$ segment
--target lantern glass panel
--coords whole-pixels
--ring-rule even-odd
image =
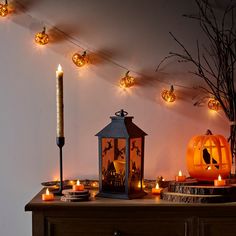
[[[130,141],[130,181],[130,191],[133,192],[138,192],[141,190],[142,178],[141,170],[142,158],[142,138],[131,138]]]
[[[122,138],[102,138],[102,189],[104,192],[123,193],[125,192],[125,178],[126,156],[126,139]]]

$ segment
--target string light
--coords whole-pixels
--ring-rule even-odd
[[[125,75],[125,77],[121,78],[120,82],[119,83],[120,87],[123,88],[128,88],[132,87],[135,83],[135,80],[133,76],[132,78],[129,74],[129,71],[127,71]]]
[[[88,59],[86,51],[84,51],[82,55],[78,53],[76,53],[72,56],[72,60],[76,66],[81,67],[88,63]]]
[[[8,7],[8,3],[7,0],[5,0],[5,4],[0,4],[0,16],[4,17],[8,15],[9,11]]]
[[[39,32],[35,34],[35,42],[40,45],[44,45],[48,43],[49,41],[49,36],[50,35],[46,34],[46,27],[44,27],[42,32]]]
[[[175,101],[176,100],[176,96],[174,92],[174,88],[172,84],[170,90],[163,90],[161,94],[162,97],[165,101],[170,103]]]
[[[209,99],[208,103],[208,107],[210,110],[217,111],[221,109],[221,107],[220,103],[217,99],[213,98],[212,98],[210,99]]]

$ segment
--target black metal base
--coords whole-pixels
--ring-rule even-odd
[[[144,191],[141,191],[137,193],[127,194],[129,195],[125,194],[117,193],[112,193],[100,192],[95,196],[98,197],[110,198],[119,199],[125,199],[129,200],[133,199],[142,198],[146,195],[148,194]]]
[[[59,190],[53,193],[56,195],[62,196],[63,186],[63,169],[62,154],[62,147],[64,146],[65,142],[65,138],[63,137],[57,137],[56,140],[57,146],[59,147],[60,155],[59,154],[60,158],[60,183]]]

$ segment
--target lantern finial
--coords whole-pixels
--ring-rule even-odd
[[[127,112],[122,109],[114,114],[119,117],[124,117],[128,115],[128,112]]]

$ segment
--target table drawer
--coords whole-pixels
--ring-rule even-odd
[[[133,218],[125,219],[110,218],[108,219],[103,218],[97,219],[69,218],[52,218],[48,217],[50,218],[46,218],[46,227],[45,227],[47,236],[111,236],[115,235],[126,236],[166,236],[189,236],[190,234],[189,228],[192,224],[191,219],[149,219],[145,218],[141,219],[131,219]]]
[[[236,234],[236,217],[226,217],[222,218],[219,217],[215,218],[201,218],[199,219],[200,231],[200,236],[235,236]]]

